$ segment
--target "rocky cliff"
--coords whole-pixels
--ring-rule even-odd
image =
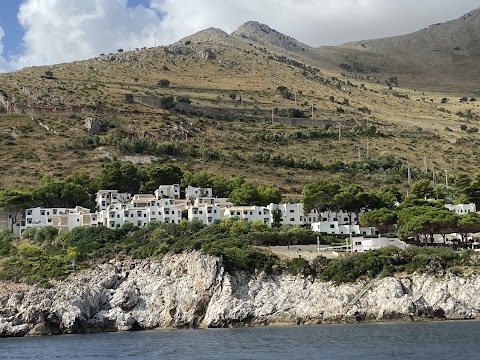
[[[240,273],[232,275],[226,272],[221,259],[194,252],[164,258],[158,261],[137,261],[104,264],[95,269],[76,274],[67,280],[56,283],[49,289],[3,283],[0,292],[0,336],[18,336],[29,335],[194,327],[219,327],[249,325],[326,323],[333,322],[416,320],[437,318],[458,319],[475,318],[480,308],[480,278],[461,278],[451,275],[439,279],[427,276],[413,276],[406,278],[392,277],[376,280],[357,303],[351,304],[352,299],[366,286],[365,282],[338,286],[309,279],[287,275],[273,275],[259,274],[252,276]]]

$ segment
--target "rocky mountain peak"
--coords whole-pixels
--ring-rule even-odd
[[[273,46],[286,51],[301,52],[311,48],[309,46],[298,41],[271,28],[267,25],[254,21],[248,21],[239,27],[236,31],[232,33],[232,36],[245,41],[254,43],[265,46]]]
[[[216,28],[210,27],[210,28],[200,31],[194,34],[181,39],[178,43],[184,43],[189,41],[193,43],[212,43],[224,42],[230,40],[231,36],[223,30]]]

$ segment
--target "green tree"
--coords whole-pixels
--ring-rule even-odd
[[[17,225],[19,220],[19,215],[26,209],[32,206],[33,202],[33,198],[32,193],[28,191],[18,190],[0,190],[0,208],[5,210],[7,214],[7,218],[10,219],[10,229],[13,233],[15,225]]]
[[[258,204],[259,200],[259,194],[257,189],[252,183],[246,182],[239,187],[233,190],[229,197],[229,201],[235,204],[235,205],[244,206]]]
[[[320,213],[327,210],[332,210],[334,207],[334,198],[340,191],[341,187],[339,183],[335,182],[330,182],[323,180],[319,180],[319,181],[305,185],[302,192],[302,200],[305,212],[308,213],[312,210],[316,210],[319,214]]]
[[[422,199],[426,199],[433,198],[434,194],[434,189],[431,183],[431,181],[426,179],[422,179],[414,183],[411,188],[409,195],[418,198]]]
[[[379,202],[379,207],[384,208],[393,209],[396,204],[402,202],[403,196],[398,187],[394,185],[384,185],[378,190],[374,193],[377,198]]]
[[[445,234],[455,231],[458,225],[458,217],[455,213],[443,208],[423,205],[425,206],[414,206],[402,209],[398,212],[398,218],[399,228],[398,233],[400,238],[405,239],[412,236],[417,237],[425,243],[433,240],[433,234],[442,234],[445,239]]]
[[[480,232],[480,215],[477,213],[468,213],[459,217],[458,226],[458,231],[461,235],[462,243],[465,244],[469,233],[475,233]]]
[[[258,198],[257,205],[263,206],[267,206],[271,203],[273,203],[277,204],[281,202],[282,198],[281,194],[278,188],[271,186],[263,184],[257,187]]]
[[[396,211],[386,208],[380,208],[382,209],[375,210],[365,213],[361,216],[360,221],[361,226],[375,227],[379,229],[380,234],[385,234],[397,221],[397,215]]]
[[[358,220],[363,209],[369,209],[372,204],[376,207],[378,200],[373,194],[371,195],[367,192],[360,186],[355,184],[353,184],[341,190],[342,191],[335,195],[333,200],[335,205],[335,210],[340,211],[344,211],[348,212],[349,216],[349,221],[352,225],[352,220],[351,215],[352,213],[356,214]]]

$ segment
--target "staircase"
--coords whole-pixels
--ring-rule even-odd
[[[345,316],[346,313],[368,292],[368,290],[372,288],[375,283],[380,277],[380,273],[373,278],[363,287],[357,293],[352,300],[351,299],[343,309],[340,314],[341,317]]]

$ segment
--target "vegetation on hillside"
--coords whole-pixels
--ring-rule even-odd
[[[328,259],[320,256],[310,263],[302,258],[282,260],[266,251],[260,250],[255,246],[276,245],[287,242],[291,244],[315,244],[318,234],[299,227],[285,226],[278,228],[269,228],[260,222],[248,223],[241,220],[228,220],[209,226],[205,226],[198,222],[176,224],[150,223],[146,228],[138,228],[129,223],[118,229],[99,228],[78,228],[54,238],[51,231],[41,229],[46,233],[37,237],[33,230],[29,235],[29,241],[16,239],[8,232],[0,232],[0,249],[2,257],[2,265],[0,269],[0,279],[5,280],[38,284],[42,286],[49,286],[52,279],[62,279],[74,271],[73,262],[75,258],[75,270],[81,270],[112,259],[120,260],[128,257],[139,259],[153,258],[158,259],[168,254],[197,250],[216,256],[221,256],[228,271],[240,270],[250,272],[257,270],[272,274],[287,271],[294,275],[302,275],[336,283],[351,282],[363,277],[371,277],[380,274],[387,275],[397,272],[425,272],[436,275],[453,266],[473,265],[472,252],[459,253],[449,249],[418,248],[404,252],[396,248],[388,248],[336,259]],[[321,242],[332,240],[327,237],[321,236]]]

